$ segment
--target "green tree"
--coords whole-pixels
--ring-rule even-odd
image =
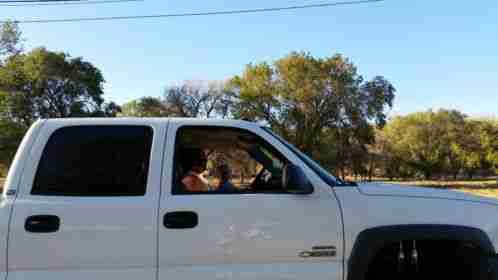
[[[348,167],[359,166],[365,155],[365,145],[374,142],[373,124],[383,126],[386,121],[385,109],[392,106],[395,89],[384,77],[377,77],[367,82],[358,74],[356,66],[346,58],[340,55],[324,58],[316,58],[307,53],[293,53],[272,63],[248,64],[242,75],[233,77],[229,83],[230,99],[232,106],[232,115],[236,118],[241,118],[266,122],[275,130],[308,154],[318,158],[329,147],[336,146],[334,159],[338,160],[329,168],[336,168],[344,175]],[[322,158],[322,162],[331,162]]]
[[[25,132],[24,127],[18,125],[18,124],[10,122],[9,121],[0,119],[0,178],[5,176],[10,162],[14,156],[21,139]]]
[[[391,148],[395,154],[402,158],[410,166],[421,173],[427,179],[431,178],[434,173],[439,170],[444,162],[442,152],[443,148],[440,143],[433,128],[433,122],[434,112],[428,112],[426,113],[416,113],[403,117],[395,117],[385,128],[385,133],[386,137],[391,139]]]
[[[405,178],[413,176],[416,170],[410,165],[411,161],[411,153],[406,139],[405,139],[409,124],[403,117],[395,117],[389,121],[385,127],[376,131],[376,142],[371,148],[370,153],[376,157],[378,161],[376,164],[380,170],[378,175],[382,177],[386,177],[390,179],[399,178]]]
[[[484,120],[484,134],[481,140],[482,145],[483,145],[486,152],[486,159],[492,169],[493,167],[496,176],[498,173],[498,118],[496,119],[492,119]]]
[[[102,109],[97,111],[93,114],[96,117],[116,117],[122,112],[122,108],[117,103],[110,101],[112,102],[107,102],[103,104]]]
[[[164,117],[168,116],[167,110],[163,102],[159,98],[151,97],[144,97],[127,103],[122,106],[122,111],[118,116],[139,117]]]
[[[80,58],[70,58],[68,54],[52,52],[41,47],[26,54],[20,54],[8,57],[4,66],[0,68],[0,117],[9,120],[27,127],[38,118],[53,118],[98,116],[105,115],[107,107],[102,96],[104,79],[99,69]]]
[[[230,103],[225,100],[227,96],[224,89],[224,84],[220,82],[187,81],[178,86],[173,86],[166,89],[164,94],[164,98],[149,97],[145,97],[135,100],[123,105],[123,112],[119,115],[124,116],[147,117],[181,117],[204,118],[226,118],[229,114],[229,107]]]
[[[458,161],[462,163],[462,168],[469,178],[472,178],[478,172],[484,173],[496,171],[498,164],[498,125],[493,120],[468,120],[465,125],[464,132],[459,139],[459,141],[455,141],[452,146],[455,152],[458,157]]]
[[[102,96],[104,79],[100,71],[90,63],[78,58],[71,58],[68,54],[52,52],[40,47],[28,53],[22,53],[16,47],[20,42],[11,38],[21,36],[16,24],[7,23],[7,27],[3,26],[3,34],[11,32],[11,36],[2,35],[2,54],[9,54],[0,65],[0,169],[7,169],[20,141],[28,128],[33,122],[40,118],[89,117],[113,117],[120,111],[120,107],[113,102],[105,103]]]
[[[5,176],[8,168],[8,164],[13,156],[15,151],[24,131],[15,124],[0,118],[0,178]],[[21,31],[16,23],[10,21],[0,24],[0,69],[2,68],[4,59],[9,56],[19,54],[22,49]],[[0,100],[0,113],[4,106]]]
[[[10,21],[6,21],[0,25],[0,63],[4,57],[14,55],[21,53],[22,49],[23,49],[22,44],[22,33],[17,23]]]
[[[229,104],[225,100],[226,95],[224,89],[224,84],[220,82],[186,81],[181,85],[168,88],[165,93],[165,99],[164,103],[170,116],[175,117],[181,117],[208,118],[219,117],[223,118],[227,117],[229,112],[228,109]]]
[[[484,174],[495,166],[494,159],[498,150],[497,146],[498,131],[492,121],[470,120],[463,114],[454,110],[440,110],[436,112],[430,111],[410,114],[406,116],[393,118],[384,129],[377,132],[377,142],[373,150],[380,158],[383,175],[391,178],[412,176],[417,173],[428,179],[438,175],[442,177],[450,176],[456,179],[458,175],[465,173],[469,178],[478,173]]]

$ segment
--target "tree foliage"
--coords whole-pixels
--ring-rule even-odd
[[[213,82],[205,83],[198,81],[188,81],[183,84],[184,85],[171,87],[165,91],[165,103],[168,109],[170,116],[183,117],[211,118],[214,117],[226,117],[228,112],[228,104],[224,101],[225,95],[224,88],[224,84],[220,82]]]
[[[471,178],[478,173],[482,175],[491,175],[496,166],[496,159],[498,155],[498,124],[490,120],[478,120],[470,119],[458,111],[450,110],[441,110],[437,112],[432,111],[415,113],[402,117],[396,117],[390,121],[386,127],[377,133],[377,142],[373,150],[379,150],[378,154],[382,156],[381,165],[384,176],[392,178],[397,177],[409,177],[419,175],[428,179],[435,176],[442,177],[454,177],[465,175]]]
[[[8,165],[14,156],[16,150],[25,132],[24,127],[12,122],[6,120],[0,119],[0,177],[4,177],[8,168]]]
[[[9,57],[6,61],[4,66],[0,68],[0,95],[1,117],[27,127],[38,118],[55,118],[97,116],[105,115],[107,109],[111,109],[117,105],[104,104],[103,93],[103,87],[104,79],[99,69],[80,58],[71,58],[68,54],[52,52],[41,47],[26,54],[21,54]]]
[[[123,105],[123,111],[121,116],[150,117],[181,117],[204,118],[225,118],[228,116],[230,103],[226,101],[226,95],[223,83],[219,82],[187,81],[181,85],[168,87],[165,91],[164,98],[149,97],[145,97],[135,100]]]
[[[119,106],[113,102],[106,103],[102,97],[104,80],[100,70],[90,63],[80,58],[71,58],[68,54],[50,51],[44,48],[37,48],[27,53],[23,52],[22,44],[23,40],[19,26],[14,22],[6,22],[0,25],[0,173],[4,173],[10,162],[24,133],[33,122],[40,118],[91,117],[109,117],[116,116],[121,110]]]
[[[14,55],[21,53],[23,48],[22,43],[23,39],[22,38],[22,33],[17,23],[10,21],[6,21],[0,25],[0,63],[3,57]]]
[[[112,102],[105,103],[103,97],[104,78],[98,68],[82,59],[40,48],[23,54],[20,30],[15,23],[9,22],[1,26],[0,53],[0,170],[7,165],[27,127],[38,118],[55,118],[96,116],[230,118],[252,120],[267,125],[334,173],[342,175],[380,176],[392,178],[423,177],[427,178],[490,175],[498,173],[498,119],[471,119],[456,110],[445,110],[422,112],[387,119],[387,110],[392,107],[396,89],[385,77],[378,76],[366,81],[351,61],[342,55],[320,58],[313,57],[309,53],[295,52],[275,61],[247,65],[242,73],[224,82],[189,81],[166,88],[162,97],[143,97],[120,106]],[[230,160],[233,164],[245,165],[244,155],[237,155]],[[251,173],[255,166],[245,166],[244,172]]]
[[[164,117],[168,116],[167,110],[163,102],[159,98],[151,97],[143,97],[137,100],[134,100],[123,105],[121,114],[118,116],[137,117]]]
[[[9,56],[0,67],[0,114],[1,132],[0,165],[7,166],[10,161],[23,134],[34,121],[41,118],[92,117],[105,117],[114,116],[120,111],[120,107],[113,102],[105,103],[102,96],[104,79],[100,71],[90,63],[78,58],[70,58],[67,54],[52,52],[40,47],[26,54],[20,53]]]
[[[347,166],[356,166],[361,169],[360,158],[366,153],[366,145],[374,142],[373,124],[381,128],[386,122],[386,109],[392,106],[395,89],[385,78],[379,76],[370,81],[365,81],[358,72],[356,66],[346,58],[340,55],[324,58],[316,58],[307,53],[295,52],[272,63],[248,64],[242,75],[232,78],[229,85],[233,117],[261,121],[266,123],[305,152],[344,174]],[[330,154],[332,148],[336,154]]]

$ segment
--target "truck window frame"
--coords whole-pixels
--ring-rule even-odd
[[[334,187],[351,186],[355,186],[355,184],[349,184],[342,182],[336,177],[329,173],[315,161],[304,154],[291,144],[289,143],[280,136],[274,132],[270,128],[262,126],[264,127],[261,127],[264,132],[268,134],[273,138],[280,142],[280,143],[286,147],[295,155],[309,168],[328,185],[332,188]]]
[[[292,162],[277,148],[260,135],[248,129],[234,126],[219,125],[191,124],[183,124],[177,126],[174,132],[174,139],[173,156],[172,158],[173,162],[172,167],[173,165],[171,180],[171,187],[170,194],[174,196],[182,196],[205,195],[253,195],[257,194],[268,195],[294,195],[284,191],[279,191],[257,192],[259,191],[247,192],[242,191],[240,192],[218,192],[214,191],[198,192],[191,192],[181,191],[175,175],[178,167],[178,137],[181,130],[186,128],[209,129],[222,129],[240,131],[240,132],[253,135],[260,142],[264,143],[265,147],[269,147],[271,151],[283,160],[284,164]]]

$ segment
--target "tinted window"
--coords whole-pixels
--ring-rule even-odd
[[[40,161],[31,194],[37,195],[88,196],[139,196],[145,194],[148,174],[153,132],[150,127],[134,126],[73,126],[59,129],[52,134],[44,150]]]

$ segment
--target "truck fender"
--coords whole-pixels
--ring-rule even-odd
[[[486,233],[480,229],[462,226],[450,225],[436,225],[429,224],[425,225],[391,225],[372,228],[362,231],[358,236],[354,244],[351,255],[348,262],[348,280],[364,280],[366,276],[369,265],[380,249],[389,243],[407,240],[457,240],[471,243],[480,248],[484,254],[490,256],[495,255],[495,249],[490,239]]]

